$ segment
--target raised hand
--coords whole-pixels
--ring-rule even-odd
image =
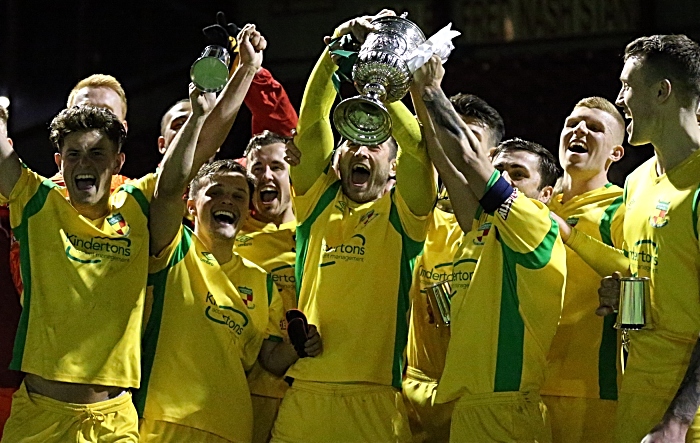
[[[263,52],[266,48],[267,44],[266,40],[253,24],[247,24],[241,31],[238,36],[240,60],[241,65],[246,65],[251,66],[257,69],[261,67],[263,59]]]
[[[440,88],[443,77],[444,77],[445,71],[440,58],[438,55],[433,55],[429,61],[416,71],[414,73],[412,87],[417,91],[422,91],[427,87]]]
[[[208,115],[214,108],[216,101],[216,97],[214,93],[204,93],[195,87],[194,83],[190,83],[189,88],[189,97],[192,109],[193,116],[198,117]]]
[[[376,26],[371,23],[371,21],[377,18],[385,16],[394,16],[397,14],[392,10],[384,9],[375,15],[367,15],[348,20],[337,27],[335,33],[335,37],[337,37],[348,34],[352,34],[355,39],[360,43],[364,43],[365,40],[368,34],[376,30]],[[327,36],[324,39],[325,44],[329,44],[332,38]]]

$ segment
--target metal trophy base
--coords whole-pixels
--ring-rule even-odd
[[[342,101],[336,108],[333,114],[334,125],[340,134],[347,139],[359,145],[372,146],[380,144],[387,140],[392,134],[392,121],[388,111],[381,101],[372,97],[356,96]]]
[[[191,80],[198,89],[204,92],[219,92],[224,88],[228,80],[230,58],[227,50],[220,46],[216,46],[212,45],[205,48],[200,58],[195,61],[191,67],[190,74]]]

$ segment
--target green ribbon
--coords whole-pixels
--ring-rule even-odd
[[[328,44],[330,54],[339,57],[338,68],[333,74],[332,79],[333,85],[339,95],[340,93],[340,88],[343,81],[346,81],[352,84],[352,69],[358,57],[358,52],[342,49],[330,50],[330,47],[340,42],[340,46],[342,47],[351,41],[352,37],[348,34],[334,39]]]

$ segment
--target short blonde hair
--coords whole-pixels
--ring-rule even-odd
[[[117,79],[110,75],[100,74],[94,74],[78,82],[70,92],[67,102],[68,109],[74,105],[76,94],[77,96],[78,91],[86,87],[106,87],[115,91],[120,98],[124,112],[124,119],[127,113],[127,99],[123,88]]]
[[[575,105],[575,108],[582,107],[593,109],[598,109],[611,115],[620,126],[624,134],[625,126],[625,122],[621,114],[615,105],[614,105],[608,100],[602,97],[593,96],[582,99]]]

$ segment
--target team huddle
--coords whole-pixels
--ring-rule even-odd
[[[120,175],[127,130],[125,92],[114,77],[96,74],[79,82],[49,127],[58,174],[47,179],[32,171],[16,154],[7,132],[8,112],[0,107],[0,221],[8,216],[13,240],[6,272],[22,305],[15,330],[1,339],[12,342],[10,369],[25,374],[0,390],[3,442],[387,442],[700,442],[700,424],[693,424],[700,400],[700,245],[700,129],[696,115],[700,99],[700,45],[680,34],[636,38],[625,48],[620,92],[614,104],[602,97],[581,98],[564,121],[557,158],[539,144],[518,138],[503,140],[506,129],[499,113],[478,96],[460,92],[448,98],[441,85],[445,70],[438,55],[414,72],[410,90],[413,112],[401,100],[386,105],[394,126],[389,140],[370,147],[334,137],[330,116],[336,98],[337,44],[345,35],[361,43],[375,28],[371,20],[394,12],[385,10],[374,16],[359,17],[338,25],[309,76],[298,117],[283,88],[261,64],[267,42],[254,25],[221,27],[226,46],[237,54],[227,84],[217,97],[189,85],[189,98],[176,103],[163,116],[157,146],[163,157],[153,172],[137,180]],[[622,276],[649,278],[651,327],[624,332],[615,328]],[[253,114],[253,134],[242,159],[214,160],[244,102]],[[623,157],[625,132],[630,146],[653,144],[655,155],[629,175],[623,189],[608,182],[608,168]],[[438,310],[429,297],[436,286],[448,288],[449,313]]]

